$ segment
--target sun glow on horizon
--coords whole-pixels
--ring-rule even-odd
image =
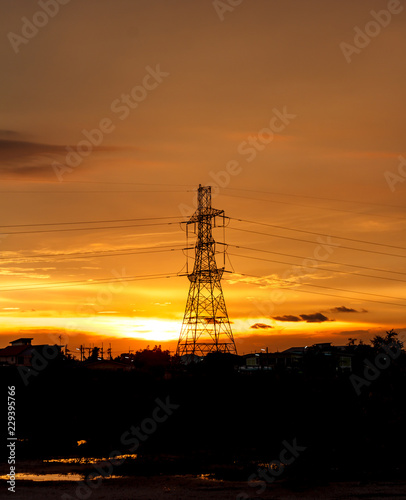
[[[81,318],[61,317],[57,318],[53,317],[38,318],[36,317],[14,318],[12,317],[2,318],[1,330],[20,328],[20,332],[25,329],[48,329],[53,328],[66,330],[67,334],[74,335],[75,331],[86,332],[92,334],[119,338],[123,337],[151,341],[169,341],[178,339],[181,325],[180,321],[145,317],[132,318],[130,317],[113,317],[110,315]]]
[[[182,321],[178,319],[147,317],[136,317],[114,316],[110,314],[101,316],[83,317],[27,317],[23,318],[11,317],[3,317],[0,329],[4,331],[18,329],[21,334],[26,330],[56,329],[65,330],[67,335],[72,336],[79,333],[85,332],[92,335],[108,336],[114,338],[127,338],[136,340],[155,341],[178,341]],[[369,329],[374,327],[373,323],[352,321],[298,322],[283,322],[261,317],[252,318],[238,318],[230,322],[234,337],[243,337],[254,334],[270,336],[283,334],[287,336],[302,333],[308,334],[341,330],[342,332],[361,329]]]

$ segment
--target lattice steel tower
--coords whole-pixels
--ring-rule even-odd
[[[198,193],[198,208],[186,224],[197,224],[197,239],[195,247],[195,258],[193,272],[187,275],[190,281],[189,295],[187,300],[183,322],[176,351],[178,355],[204,355],[212,352],[237,353],[221,285],[221,279],[225,268],[217,268],[215,256],[215,242],[212,235],[212,230],[216,215],[224,215],[224,211],[211,208],[211,186],[199,186]]]

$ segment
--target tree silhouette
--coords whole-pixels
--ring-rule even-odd
[[[99,349],[98,347],[94,347],[92,350],[92,352],[88,359],[91,361],[97,361],[99,356]]]
[[[165,367],[169,365],[171,356],[169,350],[162,350],[160,344],[158,347],[156,344],[152,350],[148,347],[145,349],[140,350],[135,353],[134,360],[136,366],[145,368],[160,367]]]
[[[386,332],[386,336],[382,336],[376,335],[371,341],[373,348],[378,351],[382,350],[382,346],[390,346],[395,347],[399,349],[403,349],[403,342],[398,339],[398,333],[392,329]]]

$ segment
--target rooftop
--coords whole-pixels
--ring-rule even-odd
[[[26,349],[27,351],[27,345],[12,345],[14,346],[9,346],[0,350],[0,356],[17,356],[24,352]]]
[[[31,345],[31,340],[32,342],[33,338],[20,338],[10,342],[13,346],[18,345]]]

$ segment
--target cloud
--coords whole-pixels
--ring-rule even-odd
[[[65,146],[39,143],[27,141],[11,139],[0,139],[0,157],[3,161],[19,159],[24,157],[28,157],[33,155],[48,154],[67,153]]]
[[[332,321],[324,315],[322,313],[318,312],[319,313],[307,314],[301,314],[300,317],[301,317],[303,321],[305,321],[309,323],[319,323],[327,321]]]
[[[24,268],[14,267],[6,268],[0,267],[0,276],[15,276],[27,278],[46,279],[50,278],[50,274],[41,274],[36,271],[54,269],[56,268]]]
[[[206,324],[221,324],[222,322],[222,320],[220,318],[219,320],[215,318],[208,318],[206,319],[205,320]],[[229,320],[229,323],[232,324],[233,324],[233,321]]]
[[[331,312],[350,313],[368,312],[367,310],[363,309],[360,311],[357,310],[352,308],[349,308],[345,306],[338,306],[328,310]]]
[[[327,321],[332,321],[327,317],[320,312],[309,314],[301,314],[298,316],[293,315],[289,315],[277,316],[273,317],[274,320],[288,322],[299,322],[304,321],[310,323],[319,323]]]
[[[292,315],[284,315],[282,316],[277,316],[273,317],[274,320],[286,322],[297,322],[301,321],[300,317]]]
[[[39,177],[43,178],[45,174],[53,178],[55,177],[52,167],[53,162],[63,163],[67,153],[65,146],[35,143],[21,140],[0,139],[0,174],[25,177]]]
[[[0,139],[20,139],[23,137],[21,133],[12,130],[4,129],[0,129]]]
[[[249,327],[252,329],[269,329],[273,328],[273,326],[266,324],[260,323],[256,323]]]
[[[16,132],[4,130],[0,130],[0,175],[8,175],[26,177],[38,177],[42,178],[46,175],[54,180],[55,174],[52,167],[53,163],[66,164],[66,157],[68,153],[67,146],[63,145],[47,144],[28,141],[23,139],[21,135]],[[97,146],[93,146],[91,151],[108,151],[116,148]],[[73,150],[77,149],[71,145]],[[83,160],[87,158],[83,157]]]
[[[367,334],[369,337],[368,339],[375,335],[375,333],[378,334],[384,333],[384,330],[379,330],[379,333],[374,332],[370,329],[366,329],[364,330],[361,329],[357,330],[349,330],[338,332],[334,332],[334,335],[339,336],[345,336],[346,338],[353,337],[356,335],[360,335],[365,337]]]

